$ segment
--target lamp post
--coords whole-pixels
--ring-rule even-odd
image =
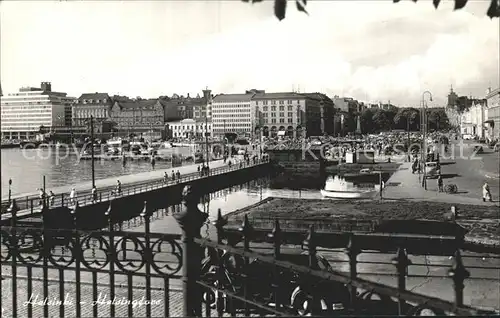
[[[205,112],[205,130],[204,128],[205,137],[206,151],[206,155],[207,159],[206,160],[207,164],[207,168],[209,168],[209,162],[210,160],[209,155],[209,151],[208,146],[209,148],[208,139],[208,103]]]
[[[12,179],[9,178],[9,184],[8,197],[9,205],[11,202],[11,191]]]
[[[91,162],[92,180],[92,186],[94,189],[95,185],[95,175],[94,156],[94,144],[93,146],[94,138],[94,124],[93,117],[92,114],[90,118],[91,132]]]
[[[423,127],[422,125],[423,130],[422,134],[423,138],[423,149],[421,150],[422,158],[421,162],[422,162],[424,166],[423,167],[424,169],[423,173],[422,186],[427,191],[426,172],[425,165],[427,157],[427,139],[426,141],[427,135],[427,105],[425,99],[425,94],[429,94],[429,101],[432,101],[432,93],[429,91],[424,91],[422,94],[422,119]]]

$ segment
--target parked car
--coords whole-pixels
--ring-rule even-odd
[[[426,162],[425,167],[425,173],[427,178],[437,178],[439,175],[438,163],[436,162]]]
[[[472,140],[473,138],[474,137],[470,134],[464,134],[463,136],[462,134],[462,139],[467,140]]]

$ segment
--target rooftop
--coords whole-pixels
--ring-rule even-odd
[[[305,94],[298,93],[292,92],[279,92],[275,93],[260,93],[256,94],[253,98],[255,100],[278,99],[305,99]]]
[[[110,96],[106,93],[101,93],[95,92],[97,93],[85,93],[81,95],[78,99],[81,100],[103,100],[105,99],[110,100]]]
[[[250,101],[251,101],[254,94],[219,94],[213,98],[213,103],[233,102]]]

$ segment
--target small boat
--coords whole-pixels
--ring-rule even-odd
[[[357,188],[353,184],[345,181],[345,179],[338,176],[333,177],[335,178],[330,177],[326,182],[324,189],[320,190],[322,196],[330,198],[354,199],[367,198],[371,198],[379,192],[376,186],[370,189]]]

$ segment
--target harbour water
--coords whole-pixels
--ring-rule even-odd
[[[11,191],[13,196],[20,193],[33,192],[43,186],[43,176],[46,176],[46,188],[64,186],[91,180],[91,160],[79,160],[82,151],[63,149],[57,150],[53,148],[25,149],[13,148],[13,149],[1,149],[1,192],[3,198],[8,192],[8,180],[12,179]],[[95,179],[101,179],[111,177],[115,177],[149,171],[152,169],[149,161],[145,160],[130,160],[123,166],[121,160],[96,160],[94,165],[95,169]],[[163,169],[172,167],[171,162],[159,160],[156,163],[155,169]],[[178,146],[177,151],[189,153],[189,148],[184,149]]]

